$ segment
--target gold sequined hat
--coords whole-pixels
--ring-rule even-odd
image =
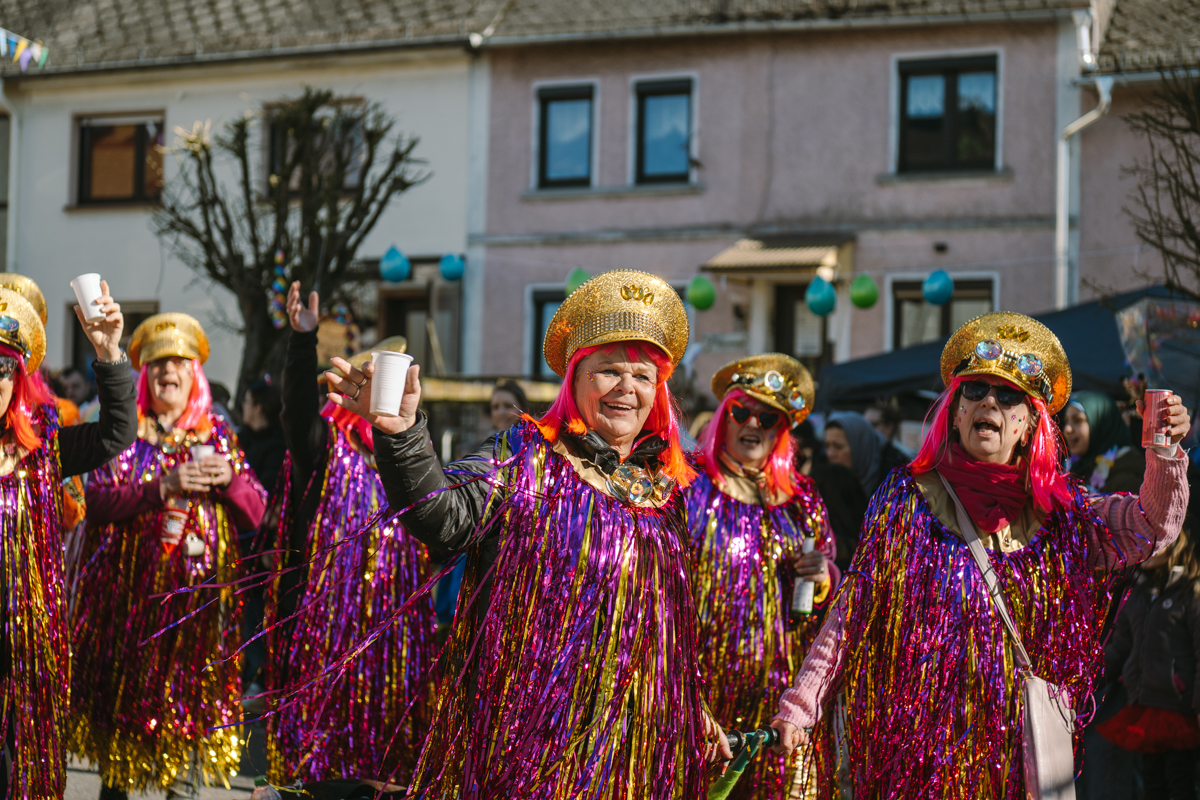
[[[371,353],[377,350],[390,351],[400,353],[407,353],[407,339],[403,336],[393,336],[385,339],[373,346],[352,356],[347,359],[351,366],[361,370],[362,366],[371,361]],[[343,373],[336,367],[332,367],[328,370],[344,377]],[[324,380],[324,371],[318,376],[318,380]]]
[[[815,400],[815,387],[810,373],[800,362],[788,355],[777,353],[766,353],[735,360],[714,373],[711,384],[712,390],[720,402],[731,389],[740,389],[752,397],[787,414],[793,426],[802,422],[810,413]]]
[[[0,288],[8,289],[22,295],[33,307],[44,327],[47,320],[47,306],[44,296],[36,282],[27,276],[14,273],[0,273]]]
[[[20,294],[10,289],[0,288],[0,343],[21,351],[25,360],[25,374],[31,374],[37,370],[44,358],[46,345],[45,329],[38,314],[33,305]]]
[[[645,341],[662,349],[670,358],[673,365],[677,365],[685,353],[689,338],[688,320],[682,302],[674,289],[659,277],[636,270],[611,270],[586,281],[566,299],[553,316],[546,333],[543,350],[547,364],[559,375],[563,376],[572,356],[581,348],[624,341]]]
[[[1071,393],[1072,379],[1069,363],[1065,352],[1056,336],[1041,323],[1027,316],[1012,312],[994,312],[979,316],[965,323],[951,336],[944,349],[941,360],[941,376],[947,386],[954,377],[970,375],[994,375],[1014,383],[1028,394],[1043,400],[1052,415],[1064,407]]]
[[[142,365],[168,357],[177,357],[189,359],[197,359],[203,364],[209,356],[209,345],[206,334],[199,322],[189,315],[177,311],[150,316],[135,329],[128,348],[128,355],[134,369],[140,369]]]

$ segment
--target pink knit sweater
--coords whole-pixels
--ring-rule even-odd
[[[1092,550],[1093,565],[1100,568],[1139,563],[1170,545],[1179,534],[1188,502],[1189,488],[1186,480],[1187,458],[1182,449],[1177,449],[1173,457],[1166,457],[1148,448],[1146,470],[1139,495],[1112,495],[1096,499],[1095,509],[1108,526],[1112,538],[1105,542],[1094,542]],[[840,599],[831,609],[796,678],[795,685],[782,695],[776,720],[788,722],[800,728],[811,728],[820,718],[828,692],[834,683],[831,673],[837,669],[843,637],[843,605]]]

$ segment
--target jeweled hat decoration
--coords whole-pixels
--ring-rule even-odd
[[[30,374],[37,370],[44,358],[46,345],[45,330],[40,318],[34,306],[20,294],[10,289],[0,288],[0,342],[20,352],[24,356],[26,374]]]
[[[33,306],[43,326],[47,323],[47,306],[44,296],[36,282],[29,277],[15,273],[0,273],[0,288],[12,290],[26,299]]]
[[[189,315],[177,311],[150,316],[136,328],[131,338],[127,353],[135,370],[146,364],[168,357],[176,357],[199,360],[203,364],[209,356],[209,341],[200,323]]]
[[[638,270],[612,270],[590,279],[569,295],[555,313],[547,329],[543,351],[547,363],[558,375],[563,376],[572,356],[581,348],[624,341],[644,341],[659,347],[669,356],[673,365],[677,365],[686,351],[689,335],[687,316],[679,296],[669,284],[656,276]]]
[[[975,318],[962,325],[949,339],[942,354],[941,371],[944,384],[948,385],[954,377],[985,374],[1000,377],[1013,383],[1028,394],[1044,401],[1050,414],[1054,414],[1063,408],[1071,395],[1072,379],[1068,359],[1057,337],[1041,323],[1027,316],[1012,312],[992,312]]]
[[[730,389],[737,388],[754,398],[785,413],[793,426],[800,424],[811,412],[815,399],[815,386],[810,373],[800,362],[788,355],[777,353],[767,353],[735,360],[724,366],[714,374],[711,384],[712,390],[719,401],[723,399]]]

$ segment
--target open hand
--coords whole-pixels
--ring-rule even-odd
[[[1169,427],[1169,443],[1168,447],[1173,448],[1186,437],[1190,429],[1190,417],[1181,397],[1172,393],[1166,400],[1166,408],[1162,417],[1157,420],[1147,420],[1144,415],[1145,403],[1141,400],[1137,401],[1137,412],[1143,419],[1143,424],[1154,428]]]
[[[294,281],[289,288],[286,304],[287,315],[292,329],[298,332],[310,332],[316,329],[319,321],[319,297],[316,291],[309,293],[307,308],[301,303],[300,294],[300,281]]]
[[[90,321],[86,319],[79,305],[74,306],[75,313],[88,338],[95,350],[97,358],[101,361],[112,362],[119,360],[121,356],[120,341],[123,330],[123,316],[119,304],[115,302],[110,293],[107,281],[101,280],[102,295],[95,302],[105,316]]]
[[[395,434],[408,430],[416,423],[421,394],[418,365],[413,364],[408,368],[404,392],[398,416],[394,417],[379,416],[370,413],[371,381],[375,365],[369,362],[363,365],[362,371],[353,367],[345,360],[334,356],[331,363],[340,370],[341,374],[330,371],[325,373],[330,391],[327,396],[331,401],[363,418],[384,433]]]

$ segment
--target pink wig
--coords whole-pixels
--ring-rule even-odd
[[[581,348],[574,353],[565,372],[564,379],[556,400],[539,420],[523,415],[527,419],[533,421],[548,441],[554,442],[563,428],[580,437],[587,433],[587,427],[576,404],[573,390],[578,363],[592,353],[600,349],[607,355],[622,347],[630,360],[654,363],[658,371],[655,398],[641,435],[653,433],[660,435],[667,443],[662,459],[664,473],[685,487],[693,480],[696,474],[687,461],[681,444],[675,402],[666,384],[674,369],[667,355],[655,346],[642,342],[617,342],[610,344]]]
[[[327,420],[334,426],[347,433],[355,432],[360,440],[373,452],[373,428],[371,424],[356,414],[328,400],[321,411],[321,416]]]
[[[1044,512],[1052,510],[1057,502],[1066,505],[1074,502],[1074,497],[1059,467],[1061,460],[1060,434],[1043,401],[1027,394],[1026,399],[1036,415],[1037,425],[1033,430],[1025,454],[1032,493],[1036,506]],[[955,377],[937,400],[926,419],[929,429],[918,453],[911,465],[914,474],[921,474],[936,468],[949,451],[952,422],[952,410],[962,384],[974,376],[963,377]],[[1008,386],[1020,390],[1017,386],[1006,382]]]
[[[42,446],[42,440],[32,421],[34,411],[40,406],[53,402],[53,397],[37,373],[27,374],[23,354],[9,347],[0,345],[0,355],[13,357],[17,362],[17,368],[12,375],[13,389],[5,416],[6,425],[14,433],[18,446],[29,452],[34,452]]]
[[[192,430],[208,417],[212,407],[212,399],[210,387],[199,360],[194,358],[190,363],[193,381],[184,413],[175,421],[175,427]],[[137,406],[140,416],[150,416],[154,413],[152,409],[147,364],[143,364],[138,381]]]
[[[785,424],[777,426],[778,433],[774,448],[769,455],[764,470],[768,487],[772,492],[779,493],[788,499],[795,495],[797,487],[794,468],[795,443],[786,426],[789,416],[780,412]],[[745,398],[753,399],[740,389],[734,388],[729,391],[716,409],[713,419],[705,429],[700,442],[700,449],[704,468],[714,483],[720,485],[724,480],[718,457],[719,451],[723,449],[728,426],[729,408],[733,402]]]

